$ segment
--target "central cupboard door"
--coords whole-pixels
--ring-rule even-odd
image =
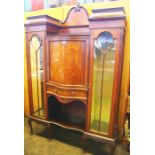
[[[48,54],[49,59],[48,65],[49,63],[48,74],[48,82],[51,82],[59,84],[68,85],[81,86],[85,86],[87,85],[87,81],[88,53],[88,37],[74,37],[61,36],[57,37],[51,37],[47,39],[48,41],[48,49],[49,47]]]

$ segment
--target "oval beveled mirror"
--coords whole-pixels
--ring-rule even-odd
[[[112,48],[114,43],[114,40],[112,34],[109,32],[105,32],[107,31],[103,32],[98,36],[98,37],[96,41],[96,47],[101,50],[108,50]]]

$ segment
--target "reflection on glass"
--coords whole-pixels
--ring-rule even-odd
[[[95,44],[98,49],[102,49],[104,53],[106,50],[107,50],[111,49],[113,46],[113,38],[111,34],[112,33],[107,32],[103,32],[99,35],[98,39],[97,39]]]
[[[113,47],[110,49],[98,49],[95,45],[94,54],[93,76],[93,88],[92,101],[91,120],[91,130],[97,132],[108,134],[110,120],[110,116],[112,100],[113,81],[114,75],[115,54],[116,42],[116,40],[113,40]],[[97,40],[95,40],[95,44]]]
[[[43,71],[44,73],[43,66],[43,50],[41,45],[41,41],[37,36],[33,36],[30,42],[30,53],[31,67],[31,71],[32,89],[32,93],[33,105],[33,109],[34,115],[40,116],[44,116],[44,105],[43,100],[44,102],[43,93],[43,88],[44,90],[43,83]]]

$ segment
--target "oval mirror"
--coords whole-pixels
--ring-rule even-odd
[[[110,32],[102,32],[97,39],[96,44],[96,46],[98,49],[107,50],[111,49],[113,47],[114,41],[113,37]]]

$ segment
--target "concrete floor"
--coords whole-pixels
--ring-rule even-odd
[[[92,140],[88,140],[87,145],[87,153],[83,154],[82,145],[81,140],[82,134],[74,131],[66,130],[56,126],[53,126],[53,138],[51,142],[50,143],[47,139],[47,130],[45,126],[40,125],[33,122],[32,123],[34,134],[32,135],[29,134],[29,127],[27,122],[27,118],[25,116],[24,125],[24,155],[110,155],[110,150],[109,146],[104,144],[98,143]],[[129,155],[129,153],[125,150],[126,146],[124,145],[118,144],[114,153],[114,155]]]

